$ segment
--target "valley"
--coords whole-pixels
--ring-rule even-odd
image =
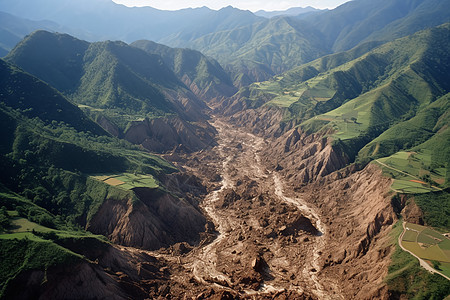
[[[381,296],[385,293],[383,283],[376,279],[383,270],[383,259],[393,248],[386,244],[386,238],[377,238],[379,231],[386,231],[395,218],[389,208],[389,198],[379,194],[390,183],[373,169],[351,176],[365,186],[358,187],[356,183],[348,192],[338,196],[347,199],[343,205],[357,205],[352,214],[335,215],[344,207],[330,200],[327,207],[318,208],[316,197],[330,197],[335,188],[318,196],[316,190],[295,192],[265,154],[273,141],[255,135],[223,118],[213,117],[211,123],[218,132],[217,145],[207,150],[189,154],[186,158],[177,157],[174,165],[200,178],[209,191],[200,206],[209,220],[206,231],[210,233],[198,246],[190,247],[177,259],[169,258],[172,274],[173,285],[171,295],[182,294],[186,296],[201,299],[200,295],[227,293],[239,299],[284,299],[345,299],[356,296],[352,287],[356,284],[354,276],[360,272],[361,261],[370,262],[362,293]],[[343,247],[338,239],[362,239],[359,243]],[[369,201],[358,204],[363,193],[363,200],[375,196],[385,200],[376,204]],[[338,279],[343,274],[351,278],[346,286]],[[348,185],[349,179],[337,180],[339,185]],[[367,242],[376,245],[372,250],[367,249]],[[160,256],[160,252],[149,252],[156,257]],[[371,230],[370,236],[366,236],[366,230]]]
[[[252,12],[228,6],[216,11],[206,7],[164,11],[148,7],[127,7],[108,0],[0,0],[0,255],[0,299],[258,299],[288,300],[380,299],[384,300],[449,299],[450,243],[450,38],[449,0],[354,0],[329,10],[295,8],[284,11]]]

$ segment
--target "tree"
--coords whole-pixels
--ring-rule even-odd
[[[432,262],[433,268],[437,270],[441,270],[440,265],[441,267],[441,263],[439,261],[433,260]]]

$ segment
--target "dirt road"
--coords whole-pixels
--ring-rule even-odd
[[[406,232],[406,222],[402,221],[403,231],[399,237],[398,239],[398,243],[402,250],[407,252],[409,253],[419,260],[420,266],[432,273],[438,274],[442,276],[448,280],[450,280],[450,278],[447,276],[441,273],[432,267],[422,259],[404,247],[403,248],[402,241],[403,237]]]

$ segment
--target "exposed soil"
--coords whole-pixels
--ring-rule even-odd
[[[215,143],[206,149],[189,155],[175,152],[165,156],[184,172],[167,180],[168,187],[177,186],[186,198],[185,202],[176,203],[175,197],[155,197],[143,191],[136,191],[143,206],[107,201],[90,225],[114,239],[116,243],[132,247],[116,246],[105,252],[83,254],[92,262],[79,265],[81,281],[92,283],[79,290],[80,296],[97,297],[88,290],[109,291],[112,298],[155,299],[387,299],[388,293],[383,279],[386,275],[392,248],[389,235],[390,228],[396,219],[389,192],[390,180],[382,177],[380,169],[374,164],[360,170],[352,166],[334,172],[335,155],[328,142],[320,137],[299,137],[292,143],[292,131],[268,141],[249,132],[245,127],[233,126],[223,119],[214,118],[211,124],[219,132]],[[296,162],[305,163],[304,169],[319,170],[309,183],[300,176]],[[53,278],[52,284],[64,283],[66,270],[56,270],[46,275]],[[325,172],[312,157],[317,155],[328,167]],[[288,155],[292,160],[291,165],[283,155],[286,144],[290,146]],[[40,278],[45,275],[41,272],[32,275]],[[133,247],[139,247],[160,250],[141,250]],[[146,224],[148,230],[138,229]],[[147,232],[142,237],[137,233]],[[63,290],[56,295],[65,294]]]
[[[371,165],[360,171],[351,167],[335,173],[332,169],[315,177],[313,182],[306,185],[303,180],[296,180],[295,167],[277,165],[276,148],[285,136],[281,136],[278,141],[271,140],[267,141],[250,133],[242,127],[234,127],[224,120],[216,119],[212,124],[218,132],[218,146],[186,157],[172,156],[172,160],[181,168],[198,176],[208,188],[209,192],[201,205],[209,220],[205,241],[182,256],[178,262],[178,268],[171,278],[182,289],[171,288],[173,295],[203,299],[217,297],[225,300],[218,293],[226,292],[234,298],[270,299],[282,293],[286,299],[304,298],[321,299],[356,299],[387,298],[386,287],[382,280],[387,273],[388,257],[391,251],[388,232],[396,217],[391,206],[389,191],[390,181],[382,177],[381,172],[376,166]],[[312,139],[309,144],[305,143],[304,148],[310,148],[320,142],[322,151],[318,147],[321,159],[332,162],[325,152],[333,156],[333,151],[322,138]],[[300,157],[305,151],[297,150]],[[299,159],[292,153],[293,160]]]

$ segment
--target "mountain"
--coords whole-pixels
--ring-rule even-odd
[[[226,70],[232,72],[235,85],[244,86],[252,82],[266,80],[272,76],[283,72],[324,55],[350,49],[360,44],[371,41],[388,41],[411,34],[417,31],[450,21],[446,13],[450,7],[448,1],[422,0],[369,1],[365,0],[348,2],[333,10],[302,14],[298,16],[293,15],[296,9],[286,11],[287,15],[273,16],[269,19],[241,10],[229,7],[216,11],[207,8],[187,9],[176,11],[162,11],[148,7],[130,8],[118,5],[108,0],[85,1],[81,4],[70,1],[40,0],[30,4],[26,1],[1,0],[0,10],[22,17],[37,20],[47,19],[70,28],[77,28],[82,32],[89,32],[90,37],[82,37],[91,41],[102,39],[121,40],[128,42],[145,39],[154,41],[173,47],[192,48],[218,60]]]
[[[447,94],[450,90],[448,74],[449,56],[447,52],[450,32],[449,23],[377,47],[376,43],[363,45],[348,52],[330,55],[299,67],[265,82],[256,83],[234,95],[234,102],[224,104],[235,120],[241,119],[245,124],[250,113],[241,110],[246,109],[261,111],[279,110],[281,115],[277,117],[280,123],[271,130],[272,134],[279,135],[298,125],[297,131],[309,134],[325,134],[337,141],[336,148],[343,147],[340,151],[347,156],[347,162],[358,160],[370,160],[391,155],[399,151],[416,147],[430,139],[443,140],[437,136],[447,136],[445,124]],[[431,156],[436,165],[445,165],[445,156],[438,155],[440,150]],[[446,144],[441,144],[434,149],[444,149]],[[404,137],[397,136],[400,131]],[[311,180],[310,176],[303,179]],[[430,150],[434,147],[426,146]]]
[[[68,27],[90,32],[93,38],[88,41],[112,39],[130,42],[141,39],[160,41],[171,35],[180,35],[178,39],[187,40],[196,36],[246,25],[261,19],[249,12],[241,11],[230,7],[217,11],[212,10],[205,7],[193,9],[186,9],[175,11],[164,11],[148,7],[135,7],[131,8],[117,4],[110,0],[97,0],[93,1],[83,0],[75,2],[68,0],[59,1],[53,0],[39,0],[32,3],[24,0],[19,1],[4,0],[0,2],[0,10],[16,16],[33,20],[49,20]],[[86,37],[76,35],[81,39]]]
[[[251,25],[237,28],[232,30],[219,32],[206,35],[187,44],[190,47],[215,58],[235,75],[235,81],[239,82],[238,77],[242,73],[253,81],[259,81],[267,79],[275,74],[285,71],[293,67],[322,56],[328,52],[321,38],[321,33],[315,30],[306,23],[288,17],[277,17]]]
[[[56,34],[43,31],[37,31],[26,38],[13,49],[5,59],[15,64],[52,85],[85,110],[107,130],[114,135],[127,138],[132,141],[142,143],[153,151],[169,151],[180,144],[189,149],[196,149],[210,143],[213,134],[206,125],[199,129],[194,122],[205,122],[206,117],[203,113],[207,108],[176,76],[166,65],[161,57],[130,46],[122,42],[109,42],[88,43],[64,34]],[[166,141],[165,146],[158,141],[160,128],[152,126],[155,118],[164,119],[161,125],[167,123],[165,131],[169,130],[172,141]],[[177,131],[189,132],[189,134],[180,136]]]
[[[329,47],[335,52],[339,51],[348,50],[363,42],[372,41],[387,41],[408,35],[423,29],[439,25],[450,21],[448,14],[446,13],[450,8],[450,1],[424,0],[397,0],[391,1],[387,0],[377,1],[360,0],[347,2],[333,10],[323,12],[306,18],[306,21],[323,33]]]
[[[170,183],[170,194],[166,186],[169,175],[176,179],[176,169],[166,161],[124,141],[110,136],[53,88],[36,78],[0,59],[0,130],[2,138],[0,145],[0,165],[3,170],[9,170],[0,174],[0,213],[2,220],[0,227],[0,255],[3,262],[0,273],[2,298],[16,298],[19,292],[26,298],[33,293],[53,294],[57,298],[68,293],[67,288],[76,285],[77,294],[84,298],[94,293],[88,289],[96,285],[99,295],[109,294],[108,289],[114,289],[116,295],[136,295],[136,290],[124,288],[119,277],[105,272],[106,267],[114,269],[118,266],[135,280],[138,266],[133,263],[132,253],[118,251],[111,245],[111,241],[122,245],[151,249],[170,246],[178,242],[196,243],[205,225],[205,218],[200,214],[193,198],[186,198],[181,189],[189,186],[188,182],[178,185]],[[162,267],[157,261],[141,255],[140,263]],[[40,284],[36,285],[25,278],[39,278]],[[140,279],[155,277],[139,272]],[[66,287],[55,289],[54,285]],[[22,292],[17,291],[18,286],[22,287]],[[199,187],[191,186],[192,191]]]
[[[61,27],[55,23],[48,21],[42,21],[40,22],[23,19],[0,11],[0,46],[1,50],[0,57],[5,56],[16,44],[22,40],[24,36],[38,29],[55,30]]]
[[[178,48],[171,48],[167,46],[146,40],[139,40],[130,45],[144,50],[150,53],[160,55],[164,61],[185,85],[191,89],[198,97],[204,101],[210,101],[214,99],[220,99],[224,97],[231,97],[236,91],[229,76],[217,61],[211,58],[205,56],[201,53],[195,50]]]
[[[278,16],[284,16],[282,15],[289,16],[295,16],[304,15],[320,11],[319,9],[316,9],[310,6],[306,7],[293,7],[286,10],[280,11],[268,11],[260,10],[255,12],[254,14],[261,17],[270,18]]]

